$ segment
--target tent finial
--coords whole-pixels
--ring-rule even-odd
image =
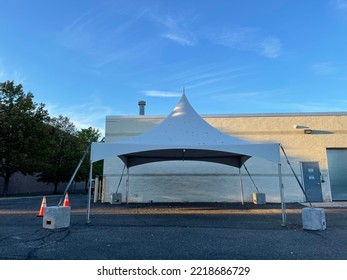
[[[185,87],[183,87],[183,95],[185,95]]]

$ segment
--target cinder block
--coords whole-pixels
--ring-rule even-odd
[[[55,206],[51,207],[46,207],[44,212],[43,221],[43,228],[52,229],[56,229],[69,227],[70,225],[70,213],[71,207],[69,206]]]
[[[255,192],[253,194],[253,203],[256,204],[262,205],[266,204],[266,198],[265,193],[261,193]]]
[[[303,229],[310,230],[324,230],[326,229],[326,225],[325,212],[323,208],[318,208],[306,207],[302,209],[302,217]]]
[[[113,204],[121,204],[122,202],[122,194],[120,193],[111,193],[111,199],[110,203]]]

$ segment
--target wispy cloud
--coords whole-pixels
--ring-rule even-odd
[[[337,72],[336,68],[332,62],[319,62],[321,63],[317,63],[310,66],[310,68],[309,68],[312,73],[319,76],[330,76],[336,73]]]
[[[298,102],[293,100],[290,96],[281,94],[279,95],[273,95],[269,94],[265,100],[262,96],[258,96],[261,98],[256,98],[252,99],[252,102],[256,102],[259,108],[266,109],[270,112],[275,112],[273,111],[282,112],[290,112],[294,113],[301,112],[343,112],[347,110],[347,100],[328,99],[324,99],[318,102],[302,101]]]
[[[333,0],[332,2],[335,7],[344,11],[347,11],[347,0]]]
[[[0,81],[8,80],[11,81],[13,80],[15,83],[16,84],[23,84],[25,83],[27,79],[24,75],[17,71],[12,72],[10,73],[8,72],[4,69],[0,69]]]
[[[96,61],[96,68],[124,58],[128,59],[133,57],[140,50],[144,43],[143,39],[132,36],[131,30],[138,28],[139,21],[146,17],[147,8],[131,9],[125,5],[121,7],[116,6],[109,2],[103,2],[98,5],[89,11],[84,13],[79,16],[70,24],[65,27],[59,34],[57,38],[58,42],[67,49],[78,51],[92,58],[92,61]]]
[[[224,84],[232,81],[234,82],[231,83],[235,85],[235,81],[238,77],[246,75],[245,71],[248,67],[238,67],[240,68],[232,67],[228,62],[222,61],[224,62],[219,62],[204,64],[193,67],[186,67],[186,65],[174,65],[170,68],[170,72],[163,78],[163,82],[167,85],[174,87],[178,85],[184,86],[186,89],[190,89],[197,88],[212,84],[217,87],[222,83]]]
[[[310,103],[309,102],[305,103],[295,104],[296,108],[300,110],[298,111],[305,112],[338,112],[345,111],[347,110],[346,105],[347,104],[343,104],[335,102],[314,102]],[[340,104],[340,106],[336,106],[336,104]]]
[[[46,107],[50,115],[55,117],[61,115],[68,117],[70,121],[74,123],[77,129],[92,127],[98,129],[104,136],[105,130],[105,115],[109,115],[120,114],[115,112],[109,107],[101,105],[96,105],[93,103],[87,103],[85,104],[74,105],[68,107],[64,106],[64,107],[57,104],[46,104]]]
[[[210,32],[210,37],[215,43],[219,44],[235,49],[245,51],[254,49],[257,38],[258,29],[254,28],[244,27],[239,27],[235,28],[231,28],[220,32],[217,32],[214,30]]]
[[[146,15],[149,11],[149,9],[147,8],[143,8],[133,15],[128,17],[128,19],[115,25],[112,30],[112,35],[118,35],[128,30],[136,23],[141,19],[146,16]]]
[[[281,53],[281,42],[278,38],[272,37],[266,37],[268,38],[264,38],[262,42],[261,41],[260,46],[262,50],[261,52],[263,56],[270,58],[277,58]]]
[[[260,96],[263,96],[275,92],[272,90],[269,90],[265,91],[259,91],[241,92],[235,92],[230,94],[232,97],[237,98],[248,98]]]
[[[234,100],[250,100],[248,99],[253,98],[262,97],[260,98],[264,100],[264,98],[269,98],[280,92],[281,92],[282,94],[283,90],[274,89],[276,90],[272,90],[252,91],[243,91],[245,92],[239,91],[232,91],[221,94],[216,94],[213,96],[211,96],[212,98],[223,99],[225,100],[231,98]]]
[[[116,51],[105,53],[102,57],[101,55],[99,61],[96,65],[97,68],[104,66],[113,62],[121,59],[124,60],[133,60],[138,58],[142,56],[146,51],[149,47],[148,43],[144,42],[145,43],[140,43],[131,47],[125,48],[120,48]]]
[[[216,108],[216,113],[242,113],[259,112],[257,113],[273,112],[277,110],[280,112],[282,110],[286,111],[288,102],[283,102],[288,99],[288,90],[284,88],[267,89],[259,90],[242,90],[242,85],[241,87],[237,87],[226,90],[222,90],[218,92],[211,92],[207,95],[205,95],[205,103],[206,99],[211,108]]]
[[[183,94],[182,93],[174,92],[165,91],[153,90],[143,90],[145,91],[141,91],[147,96],[154,97],[162,97],[166,98],[171,97],[179,97]]]
[[[211,63],[209,64],[204,64],[193,67],[186,68],[186,64],[180,65],[177,68],[176,66],[174,71],[170,71],[170,75],[164,77],[164,81],[171,81],[173,80],[176,84],[176,81],[180,81],[180,83],[186,84],[197,80],[206,79],[213,77],[227,75],[232,72],[237,71],[237,69],[233,68],[228,68],[228,65],[223,63]],[[171,69],[174,66],[170,66]]]
[[[161,27],[163,30],[161,33],[161,37],[172,41],[183,46],[187,46],[191,47],[197,45],[198,40],[197,35],[194,31],[193,33],[192,22],[195,20],[191,17],[184,17],[183,13],[178,16],[169,15],[167,16],[163,16],[159,13],[152,10],[148,14],[150,19]]]
[[[91,38],[91,34],[89,28],[93,22],[97,18],[90,16],[94,13],[92,10],[81,15],[74,20],[71,24],[64,28],[57,38],[60,44],[67,48],[72,49],[79,49],[84,47],[84,49],[90,45],[92,41]]]
[[[280,56],[282,49],[282,45],[280,39],[276,37],[272,36],[264,36],[262,30],[257,28],[247,27],[232,27],[232,28],[221,30],[223,31],[215,30],[210,30],[207,35],[210,40],[216,44],[218,44],[240,51],[249,51],[264,56],[268,58],[276,58]]]
[[[242,75],[240,74],[241,75],[225,76],[220,76],[215,78],[203,79],[200,78],[196,80],[198,81],[192,81],[192,82],[187,84],[186,88],[189,89],[195,88],[203,86],[210,84],[216,83],[220,81],[224,81],[228,79],[236,78]]]
[[[186,46],[192,46],[196,45],[196,41],[195,38],[191,38],[185,37],[181,35],[170,33],[166,33],[168,34],[163,34],[162,37],[169,39],[181,45]]]

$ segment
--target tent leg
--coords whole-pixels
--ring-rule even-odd
[[[128,200],[129,188],[129,169],[127,166],[127,173],[126,188],[126,204],[128,204]]]
[[[281,200],[282,218],[282,226],[286,226],[286,209],[284,195],[284,188],[282,180],[282,178],[281,163],[279,163],[278,166],[279,181],[280,195]]]
[[[91,199],[91,194],[92,180],[92,176],[93,164],[91,161],[90,165],[89,182],[88,194],[88,198],[87,215],[87,224],[91,223],[90,222],[90,215]]]
[[[244,194],[243,183],[241,171],[241,168],[239,168],[239,175],[240,181],[241,197],[241,202],[243,206],[244,204]]]
[[[95,180],[94,185],[95,183],[94,192],[94,197],[93,201],[95,204],[98,200],[98,196],[99,188],[98,189],[99,181],[99,177],[97,176],[96,175]]]
[[[105,203],[106,197],[106,191],[107,185],[106,176],[103,176],[101,190],[101,203]]]

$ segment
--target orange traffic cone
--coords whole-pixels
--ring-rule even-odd
[[[68,193],[66,193],[63,204],[63,206],[70,206],[68,195]]]
[[[38,214],[37,217],[43,217],[44,213],[44,210],[47,205],[46,204],[46,196],[44,196],[42,201],[40,209]]]

